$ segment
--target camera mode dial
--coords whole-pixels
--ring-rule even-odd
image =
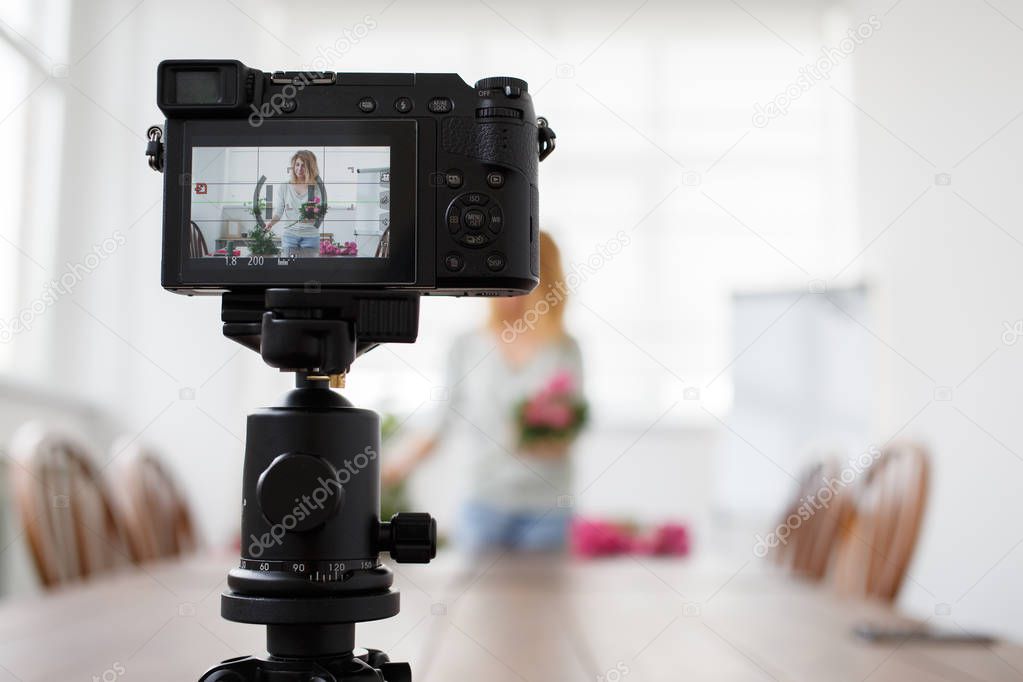
[[[513,77],[505,76],[498,76],[484,78],[476,82],[475,87],[478,90],[502,89],[511,88],[511,92],[522,93],[528,92],[528,85],[525,80]]]

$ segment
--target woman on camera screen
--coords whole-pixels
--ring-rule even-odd
[[[282,220],[286,222],[282,235],[283,257],[319,257],[320,245],[320,232],[316,215],[323,211],[323,199],[319,185],[320,180],[318,163],[315,154],[311,151],[302,149],[295,152],[291,158],[289,166],[289,181],[279,185],[274,191],[278,196],[274,204],[272,218],[266,224],[268,230]]]

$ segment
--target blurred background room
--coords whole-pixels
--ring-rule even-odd
[[[1010,0],[799,0],[576,2],[479,2],[180,0],[7,0],[0,9],[0,151],[4,210],[0,219],[0,443],[6,444],[0,498],[0,587],[5,600],[25,600],[68,577],[43,571],[18,496],[17,450],[26,424],[71,435],[90,465],[77,474],[107,482],[112,516],[125,515],[124,565],[202,548],[229,558],[237,544],[245,415],[286,391],[291,381],[221,334],[219,298],[174,296],[160,287],[162,181],[145,164],[146,128],[164,120],[155,103],[156,64],[167,58],[232,58],[263,70],[317,68],[339,71],[458,72],[466,81],[507,72],[527,79],[537,109],[557,132],[557,152],[540,166],[541,225],[558,243],[569,289],[563,325],[579,347],[588,415],[586,427],[568,450],[572,477],[550,499],[579,522],[599,524],[628,538],[681,527],[686,562],[713,561],[728,576],[782,566],[826,584],[839,584],[877,559],[847,547],[856,529],[889,538],[898,557],[886,587],[853,591],[893,602],[899,613],[940,628],[1023,640],[1023,419],[1023,349],[1023,203],[1023,122],[1023,4]],[[384,462],[441,422],[454,387],[448,362],[454,340],[488,320],[488,300],[425,298],[417,344],[381,346],[357,362],[344,395],[387,416]],[[403,479],[408,505],[432,511],[450,541],[469,490],[472,448],[450,441]],[[772,552],[763,548],[829,473],[840,480],[842,505],[832,505]],[[872,463],[904,461],[912,471],[884,494],[870,492]],[[105,523],[104,500],[95,499],[89,512]]]

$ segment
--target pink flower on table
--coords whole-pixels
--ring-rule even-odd
[[[689,554],[691,546],[689,531],[686,525],[675,522],[668,522],[657,528],[652,538],[653,552],[660,555],[684,556]]]
[[[570,532],[570,543],[573,554],[585,558],[591,558],[621,554],[628,551],[631,545],[630,538],[621,527],[605,521],[581,519],[577,518],[572,521]]]
[[[652,532],[642,533],[637,529],[624,524],[592,519],[575,518],[572,522],[570,533],[570,543],[572,551],[575,555],[584,558],[592,558],[626,554],[634,554],[668,556],[687,556],[691,549],[691,543],[688,527],[682,523],[668,522],[657,526]]]

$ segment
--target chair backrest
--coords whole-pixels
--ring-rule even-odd
[[[198,546],[192,515],[185,497],[177,483],[154,453],[142,447],[130,444],[114,448],[124,463],[118,467],[117,500],[123,512],[133,558],[138,563],[180,556],[194,551]]]
[[[199,227],[194,221],[190,221],[190,229],[189,256],[192,258],[205,257],[210,255],[207,243],[204,236]]]
[[[37,423],[30,423],[19,428],[10,443],[10,480],[14,499],[20,515],[31,554],[41,583],[48,588],[83,579],[128,565],[130,561],[123,528],[92,458],[86,448],[72,438]]]
[[[827,458],[809,467],[797,487],[796,497],[786,508],[779,524],[774,531],[778,536],[779,543],[773,551],[773,558],[786,569],[799,576],[814,580],[823,578],[829,567],[833,553],[838,541],[843,520],[847,517],[853,496],[851,492],[845,489],[840,464],[835,458]]]
[[[386,258],[390,256],[390,228],[388,227],[383,232],[379,240],[375,255],[378,258]]]
[[[897,442],[883,449],[879,457],[862,476],[852,514],[842,530],[842,536],[836,552],[833,580],[837,590],[843,594],[875,598],[887,601],[894,600],[905,578],[921,528],[928,495],[930,458],[923,446],[909,442]]]

